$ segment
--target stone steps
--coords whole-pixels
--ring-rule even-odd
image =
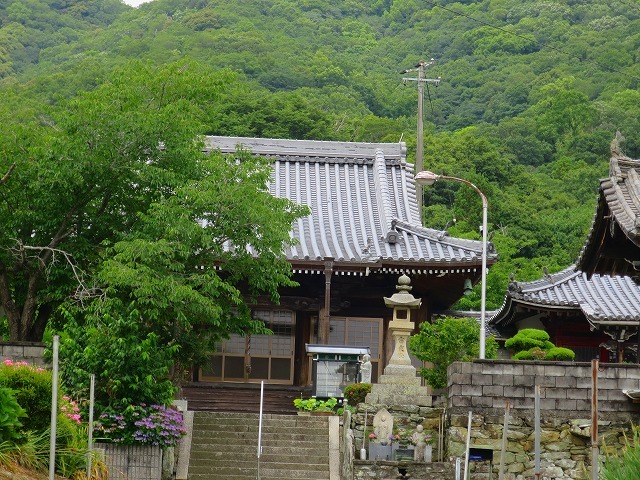
[[[257,451],[259,424],[258,414],[205,412],[199,411],[194,414],[193,429],[188,474],[189,480],[208,480],[212,479],[239,480],[254,480],[258,475],[258,464]],[[262,437],[262,452],[260,458],[260,479],[265,480],[297,479],[304,480],[329,480],[329,424],[328,417],[306,417],[294,415],[282,415],[268,414],[263,416]]]

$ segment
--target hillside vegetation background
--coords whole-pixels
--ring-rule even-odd
[[[116,0],[6,0],[0,4],[0,93],[2,114],[26,121],[38,120],[39,109],[98,86],[109,72],[134,60],[159,65],[187,58],[219,71],[225,89],[210,106],[207,134],[330,140],[408,142],[410,160],[415,155],[417,92],[414,81],[403,86],[401,71],[433,57],[436,63],[425,72],[428,78],[442,77],[440,86],[425,89],[425,168],[475,182],[488,196],[490,234],[501,258],[488,277],[488,309],[501,305],[510,272],[518,281],[539,278],[545,265],[552,273],[575,262],[591,225],[599,178],[607,175],[610,143],[618,130],[625,138],[621,148],[632,158],[640,157],[640,69],[636,61],[640,45],[640,6],[636,0],[599,1],[497,0],[459,2],[407,0],[156,0],[133,9]],[[477,193],[454,183],[441,182],[425,194],[424,224],[463,237],[480,239],[481,208]],[[459,303],[460,309],[478,306],[479,289]],[[12,163],[3,154],[2,172]]]

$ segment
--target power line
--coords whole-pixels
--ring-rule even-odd
[[[640,80],[640,77],[621,71],[617,69],[600,63],[594,60],[584,59],[572,53],[563,50],[563,49],[540,42],[530,37],[513,32],[503,27],[500,27],[455,10],[442,6],[435,2],[424,0],[425,3],[433,7],[437,7],[455,15],[469,19],[475,22],[513,36],[524,39],[528,41],[532,41],[542,49],[549,49],[576,59],[582,62],[587,62],[598,66],[603,69],[631,78],[635,80]]]

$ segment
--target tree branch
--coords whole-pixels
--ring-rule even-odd
[[[16,163],[14,162],[13,164],[5,174],[0,180],[0,185],[6,182],[16,167]]]

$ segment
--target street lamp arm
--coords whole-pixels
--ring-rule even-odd
[[[488,207],[488,201],[485,195],[476,185],[471,182],[467,180],[451,176],[439,175],[438,177],[443,179],[447,179],[461,182],[473,188],[480,196],[483,204],[483,208]]]
[[[438,180],[443,179],[451,180],[460,182],[466,184],[471,187],[479,194],[481,198],[483,203],[483,207],[488,205],[488,200],[484,194],[476,185],[469,181],[464,179],[452,176],[435,174],[435,173],[428,171],[422,171],[415,174],[415,179],[417,183],[423,186],[431,186],[435,184]]]
[[[473,188],[480,196],[482,200],[482,261],[481,284],[481,309],[480,342],[479,355],[480,359],[485,359],[486,331],[486,286],[487,264],[487,223],[488,201],[483,192],[474,184],[467,180],[456,177],[444,175],[439,175],[429,171],[420,171],[415,176],[416,183],[425,186],[432,186],[440,179],[444,179],[456,181],[463,183]]]

